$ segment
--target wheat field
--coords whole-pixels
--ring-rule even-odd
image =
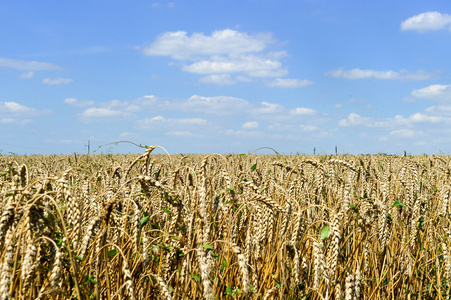
[[[0,156],[1,215],[0,220],[0,299],[338,299],[450,299],[451,264],[450,251],[450,156],[343,155],[339,156],[267,155],[184,155],[152,154],[159,146],[151,146],[140,155]]]

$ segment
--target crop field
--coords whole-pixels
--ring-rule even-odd
[[[451,173],[450,156],[333,155],[219,155],[168,155],[153,145],[140,155],[123,155],[115,154],[51,156],[0,156],[0,270],[0,299],[347,299],[449,299],[451,279],[450,179]]]

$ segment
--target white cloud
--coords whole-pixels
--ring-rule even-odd
[[[33,71],[29,71],[29,72],[24,73],[20,75],[20,79],[29,79],[33,78],[34,74],[34,72]]]
[[[107,108],[102,107],[100,108],[96,107],[92,107],[87,109],[82,113],[79,116],[83,122],[103,121],[108,120],[113,121],[118,120],[129,119],[134,116],[134,114],[127,112],[126,112],[119,110],[114,110]]]
[[[338,124],[345,127],[352,126],[360,126],[376,128],[384,128],[400,126],[404,127],[408,126],[412,126],[419,123],[430,123],[428,124],[447,123],[445,124],[451,123],[451,118],[448,118],[440,116],[426,114],[418,112],[409,116],[410,117],[405,117],[398,115],[392,118],[377,118],[363,117],[355,113],[351,113],[346,118],[339,121]]]
[[[142,121],[149,122],[164,122],[169,123],[173,122],[181,124],[194,125],[198,125],[202,126],[207,124],[207,120],[200,118],[188,118],[172,119],[170,118],[168,119],[164,117],[160,116],[156,116],[156,117],[150,119],[146,119]]]
[[[84,112],[78,115],[78,120],[87,123],[104,120],[109,121],[123,120],[123,131],[129,131],[128,126],[141,130],[162,130],[162,135],[174,135],[178,132],[188,131],[195,134],[206,131],[211,134],[221,132],[230,127],[230,124],[239,124],[239,128],[232,128],[244,131],[255,131],[261,128],[264,121],[266,131],[273,123],[282,124],[271,129],[274,133],[283,132],[287,129],[293,132],[307,132],[318,131],[318,125],[331,120],[313,109],[304,107],[286,107],[280,104],[268,102],[251,102],[238,98],[227,96],[216,96],[212,97],[195,95],[185,99],[161,99],[152,95],[126,101],[114,100],[97,103],[95,107],[91,106],[85,107]],[[68,98],[63,101],[68,105],[77,106],[92,104],[73,98]],[[271,123],[267,124],[269,116]],[[308,123],[303,119],[308,118]]]
[[[23,117],[38,116],[50,114],[53,111],[49,110],[40,110],[28,107],[18,103],[14,102],[0,102],[0,116],[4,116],[9,117],[13,116],[18,117]]]
[[[336,78],[341,78],[353,80],[362,79],[367,79],[369,78],[383,80],[407,80],[411,81],[424,80],[432,79],[433,75],[421,70],[414,72],[410,72],[406,70],[402,70],[397,72],[390,70],[386,71],[364,70],[356,68],[349,70],[344,70],[343,67],[335,70],[329,71],[325,73],[326,76],[330,76]]]
[[[84,111],[82,115],[86,117],[104,117],[121,116],[123,113],[120,111],[116,111],[105,108],[99,108],[93,107],[86,110]]]
[[[407,129],[402,129],[398,130],[395,130],[390,132],[390,135],[396,137],[405,138],[409,138],[416,137],[420,134],[422,134],[422,132],[417,132],[413,130]]]
[[[199,79],[199,82],[204,83],[220,85],[231,85],[235,83],[235,81],[231,78],[230,74],[213,74],[208,76],[207,76]]]
[[[1,57],[0,58],[0,67],[5,67],[20,70],[36,71],[41,70],[58,70],[62,69],[61,67],[54,64],[42,62],[30,61],[18,60],[9,58]]]
[[[150,119],[145,119],[146,122],[152,121],[150,122],[159,121],[165,121],[166,119],[162,116],[158,116],[154,117]]]
[[[318,127],[311,125],[299,125],[300,130],[306,132],[310,132],[318,130]]]
[[[183,66],[181,71],[200,74],[219,74],[242,73],[248,76],[255,77],[269,77],[284,76],[288,74],[288,72],[282,65],[280,61],[266,57],[262,55],[231,55],[226,57],[222,56],[213,56],[206,60],[197,61],[190,65]]]
[[[166,118],[162,116],[156,116],[156,117],[139,120],[136,123],[139,129],[146,130],[161,128],[170,128],[179,127],[186,128],[186,126],[203,126],[207,125],[207,120],[200,118]]]
[[[44,84],[52,85],[56,85],[67,84],[73,81],[72,79],[64,78],[55,78],[53,79],[49,78],[45,78],[43,81]]]
[[[378,127],[386,127],[392,124],[393,120],[388,118],[384,119],[375,119],[367,117],[363,117],[355,113],[350,113],[346,118],[339,121],[338,124],[345,127],[352,126]],[[393,119],[398,120],[403,117],[397,116]]]
[[[268,46],[274,43],[275,41],[270,33],[261,33],[252,35],[234,30],[228,29],[215,31],[210,36],[203,33],[194,33],[190,35],[186,31],[166,32],[157,37],[152,44],[146,47],[142,48],[143,53],[150,56],[168,56],[179,62],[170,64],[180,66],[181,70],[190,73],[212,75],[207,77],[201,78],[201,82],[213,83],[218,84],[219,75],[237,73],[237,80],[244,82],[250,81],[247,77],[257,77],[261,78],[270,77],[282,77],[288,74],[287,68],[283,66],[280,60],[288,55],[285,51],[272,52],[267,50]],[[228,84],[232,83],[231,79],[224,81]]]
[[[281,105],[272,103],[264,102],[260,102],[261,106],[256,108],[254,112],[258,114],[271,114],[283,111],[284,109],[285,108]]]
[[[28,114],[33,113],[37,110],[30,108],[15,102],[0,102],[0,112],[11,113],[24,113]]]
[[[33,117],[37,117],[47,115],[53,112],[50,110],[41,110],[33,108],[28,107],[24,105],[14,102],[0,102],[0,123],[5,124],[12,124],[25,125],[33,122]]]
[[[159,99],[159,98],[153,95],[146,95],[144,96],[139,98],[133,101],[134,105],[135,104],[146,106],[154,106],[158,103]]]
[[[292,110],[291,113],[295,115],[311,115],[316,114],[316,111],[312,109],[303,107],[299,107]]]
[[[132,100],[124,101],[116,100],[112,100],[98,103],[97,106],[108,111],[114,111],[131,113],[134,115],[148,111],[154,114],[160,114],[166,112],[172,112],[185,113],[197,115],[219,115],[242,114],[247,112],[251,112],[254,105],[242,99],[228,96],[219,96],[209,97],[194,95],[186,99],[162,99],[152,95],[148,95]],[[69,98],[64,101],[69,105],[80,106],[90,104],[88,101],[81,101],[74,98]]]
[[[127,101],[113,100],[102,102],[97,105],[111,111],[118,111],[130,113],[137,113],[142,111],[147,108],[158,109],[169,109],[168,103],[158,98],[153,95],[148,95],[132,100]],[[83,100],[81,101],[74,98],[68,98],[63,101],[67,104],[76,106],[80,107],[93,105],[94,101]]]
[[[307,80],[294,79],[282,78],[276,78],[276,79],[272,81],[267,85],[270,87],[292,88],[298,88],[308,86],[314,84],[314,82]]]
[[[238,130],[232,130],[231,129],[223,131],[223,134],[227,136],[234,136],[246,138],[251,138],[260,136],[265,135],[261,132],[256,131]]]
[[[438,116],[425,115],[425,114],[420,113],[416,113],[410,116],[409,116],[408,120],[412,122],[416,122],[419,123],[423,122],[432,123],[437,123],[445,121],[448,121],[449,119]]]
[[[425,111],[428,113],[436,115],[451,115],[451,106],[449,105],[437,105],[439,106],[434,106],[428,107]]]
[[[416,15],[406,20],[401,23],[401,30],[403,31],[412,30],[422,32],[433,30],[438,30],[442,29],[451,24],[451,15],[447,14],[443,14],[435,11],[431,12],[427,12]]]
[[[247,122],[242,125],[242,128],[245,129],[255,129],[259,127],[259,123],[254,121],[250,121],[252,122]]]
[[[206,97],[197,95],[190,96],[191,97],[179,104],[177,104],[177,108],[184,111],[195,112],[200,112],[206,114],[227,115],[245,111],[250,109],[251,107],[250,103],[242,99],[233,97],[225,96]]]
[[[338,103],[339,104],[335,104],[333,107],[336,109],[340,109],[344,106],[343,105]]]
[[[431,85],[424,88],[412,91],[411,94],[412,97],[430,100],[447,101],[451,101],[451,85]]]
[[[94,105],[94,101],[82,100],[83,101],[78,100],[75,98],[67,98],[63,100],[63,102],[69,105],[79,107],[85,107]]]
[[[215,55],[237,53],[262,52],[273,40],[272,35],[268,33],[250,35],[229,29],[214,31],[211,36],[207,36],[202,33],[193,33],[190,37],[186,31],[166,32],[158,36],[154,42],[143,50],[144,54],[152,56],[170,56],[174,59],[179,60],[186,60],[194,56],[203,55]]]
[[[167,132],[166,135],[180,137],[198,137],[198,135],[196,135],[189,131],[169,131],[171,132]]]
[[[316,131],[320,128],[314,125],[298,124],[296,123],[292,124],[285,122],[277,122],[272,124],[267,127],[270,131],[275,132],[284,132],[282,133],[291,132],[297,132],[301,131],[306,132],[311,132]]]

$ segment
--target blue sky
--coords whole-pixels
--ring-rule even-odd
[[[243,153],[262,147],[271,147],[284,154],[297,153],[333,153],[336,145],[340,153],[413,153],[451,153],[451,4],[447,1],[225,1],[49,1],[7,1],[0,2],[0,148],[2,152],[55,154],[86,153],[89,139],[92,150],[103,144],[124,140],[145,145],[161,145],[171,153]],[[128,144],[120,144],[113,147],[104,147],[98,151],[129,153],[143,150]]]

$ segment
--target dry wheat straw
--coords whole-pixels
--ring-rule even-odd
[[[197,249],[196,252],[199,265],[201,273],[201,277],[203,288],[203,294],[205,299],[208,300],[213,300],[214,296],[212,288],[209,274],[210,272],[210,262],[206,255],[206,252],[201,249]]]
[[[5,236],[6,252],[3,258],[3,261],[1,265],[0,282],[0,299],[3,300],[11,299],[10,297],[9,288],[10,282],[12,278],[11,269],[11,265],[13,262],[13,252],[14,248],[13,241],[13,228],[9,228]]]
[[[271,298],[270,297],[274,295],[274,293],[275,295],[277,291],[277,287],[274,287],[268,290],[263,298],[263,300],[267,300]]]
[[[354,283],[352,274],[348,273],[346,277],[345,292],[345,300],[352,300],[353,298],[353,293]]]
[[[355,272],[354,285],[354,299],[356,300],[360,299],[361,287],[361,279],[362,281],[361,274],[359,264],[360,263],[357,263],[357,267]]]
[[[237,245],[233,244],[232,245],[232,250],[236,255],[237,253],[238,262],[240,269],[242,273],[243,287],[243,294],[246,295],[249,293],[249,284],[250,284],[248,267],[247,265],[245,256],[242,254],[241,250]]]
[[[161,290],[161,291],[164,296],[164,298],[168,300],[172,300],[173,298],[169,290],[167,283],[165,283],[161,277],[154,275],[152,275],[157,281]]]
[[[342,292],[340,283],[337,283],[334,290],[335,294],[334,292],[335,299],[340,300],[342,299]]]

